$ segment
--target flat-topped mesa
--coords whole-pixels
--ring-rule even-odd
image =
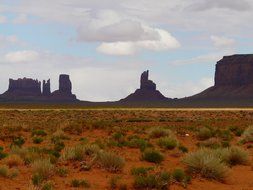
[[[9,80],[9,85],[8,90],[3,94],[14,96],[37,96],[41,95],[41,83],[40,81],[28,78],[24,78],[22,79],[20,78],[16,80],[10,79]]]
[[[157,90],[156,89],[156,85],[153,81],[149,80],[149,70],[145,71],[141,74],[140,83],[140,88],[136,90],[136,91],[125,98],[120,100],[122,102],[126,102],[124,103],[131,102],[136,102],[134,103],[143,102],[158,102],[165,101],[169,100],[169,99],[165,97]]]
[[[200,99],[210,99],[214,100],[221,99],[225,100],[230,99],[253,99],[253,54],[246,54],[244,55],[238,55],[224,56],[221,60],[217,62],[216,66],[215,79],[215,85],[198,94],[189,98]]]
[[[140,89],[151,90],[156,90],[156,85],[153,81],[149,80],[149,70],[145,71],[144,71],[141,76],[140,85]]]
[[[215,79],[215,86],[240,86],[253,84],[253,54],[247,54],[245,55],[240,55],[224,56],[221,60],[217,62],[216,68]]]
[[[50,96],[51,94],[51,90],[50,79],[46,80],[48,81],[43,80],[42,95],[45,96]]]

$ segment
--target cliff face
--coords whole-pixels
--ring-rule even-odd
[[[222,59],[216,63],[215,81],[215,85],[212,87],[206,90],[201,93],[194,96],[191,98],[208,99],[224,99],[228,98],[235,99],[243,99],[247,98],[249,99],[253,98],[253,55],[234,55],[230,56],[226,56]]]
[[[141,74],[140,83],[140,88],[136,90],[136,91],[125,98],[120,100],[122,102],[160,102],[170,100],[164,96],[157,90],[156,89],[156,85],[153,81],[149,80],[149,71],[145,71]]]
[[[227,86],[225,85],[234,86],[240,86],[253,84],[253,55],[235,55],[231,56],[225,56],[222,60],[218,61],[217,66],[216,64],[215,82],[215,86]]]

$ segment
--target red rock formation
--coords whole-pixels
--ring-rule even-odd
[[[222,59],[216,63],[215,81],[215,85],[199,94],[198,94],[190,98],[205,99],[228,99],[226,98],[232,99],[236,98],[237,99],[244,99],[253,98],[253,55],[234,55],[230,56],[226,56]]]
[[[14,97],[25,96],[40,96],[41,94],[41,82],[37,81],[39,80],[35,80],[28,78],[24,78],[22,79],[16,79],[18,80],[9,79],[9,87],[7,91],[2,95],[7,96]]]
[[[46,81],[44,80],[43,80],[42,95],[45,96],[50,96],[51,94],[51,90],[50,79]]]
[[[75,101],[77,100],[75,95],[73,94],[72,93],[72,84],[70,80],[69,75],[61,74],[59,78],[59,90],[54,91],[52,94],[52,99],[59,101]]]
[[[124,99],[120,100],[120,102],[158,102],[170,100],[164,96],[157,90],[156,89],[156,84],[152,81],[148,79],[149,77],[149,72],[148,70],[144,72],[143,72],[141,76],[140,83],[140,89],[138,89],[133,93],[128,96]]]

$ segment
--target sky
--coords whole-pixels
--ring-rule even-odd
[[[0,94],[8,89],[8,78],[16,79],[25,77],[43,80],[51,79],[52,90],[57,90],[59,73],[69,74],[72,82],[73,91],[79,99],[94,101],[114,101],[125,97],[139,87],[140,74],[145,70],[150,70],[150,79],[156,83],[158,88],[165,96],[173,98],[191,96],[213,85],[214,83],[215,63],[225,55],[252,53],[253,47],[253,1],[248,0],[121,0],[0,0]]]

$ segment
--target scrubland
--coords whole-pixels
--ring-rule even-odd
[[[11,109],[7,110],[1,109],[0,114],[0,190],[21,189],[36,190],[67,189],[92,189],[96,190],[111,189],[121,190],[134,189],[156,189],[161,190],[170,189],[174,190],[187,189],[197,190],[208,189],[226,190],[253,189],[253,173],[252,164],[253,142],[253,110],[221,110],[217,111],[211,110],[200,111],[196,110],[155,110],[150,109],[146,110],[117,109],[103,110],[70,110],[66,109],[48,110],[17,110]]]

